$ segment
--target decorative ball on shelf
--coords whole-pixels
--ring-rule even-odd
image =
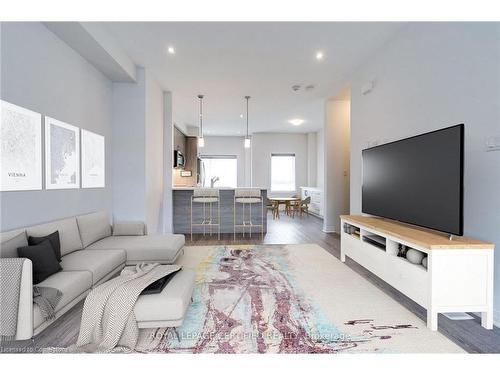
[[[417,264],[421,264],[423,257],[424,259],[425,254],[422,252],[415,249],[409,248],[407,252],[406,253],[406,258],[410,263]]]
[[[427,269],[428,258],[426,255],[422,260],[422,266]]]

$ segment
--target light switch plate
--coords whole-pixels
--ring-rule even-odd
[[[492,136],[487,138],[485,142],[485,147],[486,151],[496,151],[500,150],[500,135],[498,136]]]

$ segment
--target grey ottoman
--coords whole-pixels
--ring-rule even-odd
[[[195,274],[194,270],[187,268],[183,268],[176,274],[164,288],[161,293],[155,294],[143,295],[139,296],[135,306],[134,311],[139,328],[147,328],[178,327],[182,325],[187,310],[191,303],[195,278]]]

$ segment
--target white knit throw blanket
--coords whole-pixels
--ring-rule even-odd
[[[71,348],[75,351],[96,352],[106,352],[111,351],[117,347],[127,348],[132,350],[136,347],[139,336],[139,331],[134,312],[134,306],[141,292],[152,283],[165,276],[180,269],[178,265],[143,264],[131,269],[126,269],[117,277],[93,289],[85,300],[79,336],[75,347]]]
[[[19,303],[23,265],[27,258],[0,258],[0,341],[10,341],[15,339],[18,321]],[[62,292],[56,288],[46,287],[35,285],[33,288],[33,301],[40,309],[41,314],[44,321],[55,318],[55,309],[62,296]]]

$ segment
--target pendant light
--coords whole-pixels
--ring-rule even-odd
[[[203,134],[203,95],[198,95],[199,101],[199,132],[198,141],[197,143],[199,148],[203,148],[205,143],[204,141]]]
[[[250,96],[245,96],[246,102],[246,134],[244,142],[244,147],[246,148],[250,148],[251,146],[251,140],[249,136],[249,114],[248,116],[249,108],[249,102]]]

